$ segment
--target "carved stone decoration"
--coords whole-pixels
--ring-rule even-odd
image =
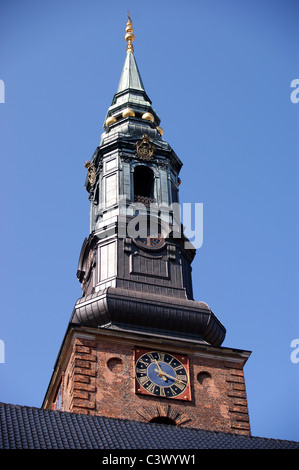
[[[192,421],[189,417],[186,412],[181,412],[174,408],[170,405],[156,405],[158,406],[147,407],[143,407],[136,410],[139,416],[141,416],[144,420],[148,422],[152,422],[156,420],[159,422],[159,419],[163,418],[167,418],[174,424],[178,426],[184,424],[189,421]]]
[[[121,160],[126,163],[129,163],[132,159],[134,156],[131,154],[123,152],[121,152],[120,155]]]
[[[96,169],[94,165],[94,164],[89,161],[88,160],[85,164],[85,168],[89,169],[88,170],[88,172],[87,176],[88,180],[91,185],[91,186],[95,186],[94,185],[96,181],[97,174]]]
[[[137,142],[136,145],[136,156],[143,160],[148,161],[152,160],[153,154],[154,156],[155,147],[151,144],[150,143],[148,135],[142,135],[142,140]]]
[[[168,162],[162,161],[157,160],[159,161],[156,162],[158,167],[163,170],[166,170],[167,169],[169,165],[168,166]]]

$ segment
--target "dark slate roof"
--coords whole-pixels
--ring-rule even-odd
[[[0,449],[7,449],[299,449],[299,442],[246,436],[235,434],[180,427],[162,424],[146,423],[128,420],[78,414],[66,412],[47,410],[31,407],[6,404],[0,403],[0,410],[1,423],[0,432]]]

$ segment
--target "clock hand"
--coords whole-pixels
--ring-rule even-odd
[[[154,360],[154,361],[158,367],[159,371],[159,372],[163,374],[164,373],[159,364],[157,360]]]
[[[159,368],[154,370],[159,373],[159,376],[161,376],[165,382],[167,379],[161,374],[165,374],[164,373],[159,364],[157,360],[154,360],[155,364],[156,363],[158,367]]]
[[[166,377],[173,379],[173,380],[184,384],[185,386],[186,384],[187,383],[183,381],[179,379],[178,379],[175,377],[168,374],[163,371],[162,370],[162,374]],[[156,370],[157,372],[159,371],[157,370]]]
[[[158,372],[159,377],[160,377],[165,381],[167,381],[167,379],[164,374],[162,370],[162,373],[159,373],[161,372],[157,369],[155,369],[155,372]]]

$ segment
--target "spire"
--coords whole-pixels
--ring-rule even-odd
[[[133,28],[132,21],[128,11],[128,20],[126,26],[126,33],[124,38],[127,43],[127,49],[126,47],[127,54],[124,66],[122,72],[117,92],[118,93],[128,89],[132,89],[141,91],[145,92],[144,87],[138,68],[133,52],[134,52],[133,43],[135,36],[133,33]]]
[[[128,89],[132,89],[141,91],[145,92],[144,87],[138,68],[136,61],[132,52],[130,50],[127,54],[124,66],[122,72],[118,88],[116,93],[119,93]]]
[[[128,11],[128,19],[125,30],[126,32],[124,38],[127,44],[126,51],[126,57],[116,94],[114,96],[111,105],[108,109],[103,127],[106,131],[117,122],[120,122],[121,118],[132,117],[143,122],[147,122],[151,128],[155,128],[160,137],[164,131],[159,127],[160,123],[160,119],[152,107],[152,103],[145,90],[137,64],[134,55],[133,42],[135,38],[133,31],[133,27],[132,20]]]

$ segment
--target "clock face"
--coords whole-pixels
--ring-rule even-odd
[[[150,227],[147,227],[135,240],[136,244],[140,246],[152,249],[157,249],[164,245],[164,240],[163,238],[160,230],[150,230]]]
[[[163,241],[162,237],[158,235],[159,236],[150,237],[152,236],[142,237],[144,238],[140,237],[136,238],[135,240],[138,245],[140,245],[151,248],[157,248],[162,246],[163,245]]]
[[[158,351],[149,351],[137,349],[135,353],[135,366],[136,388],[136,392],[139,393],[161,397],[187,400],[191,400],[189,376],[188,371],[188,357],[186,356]]]

